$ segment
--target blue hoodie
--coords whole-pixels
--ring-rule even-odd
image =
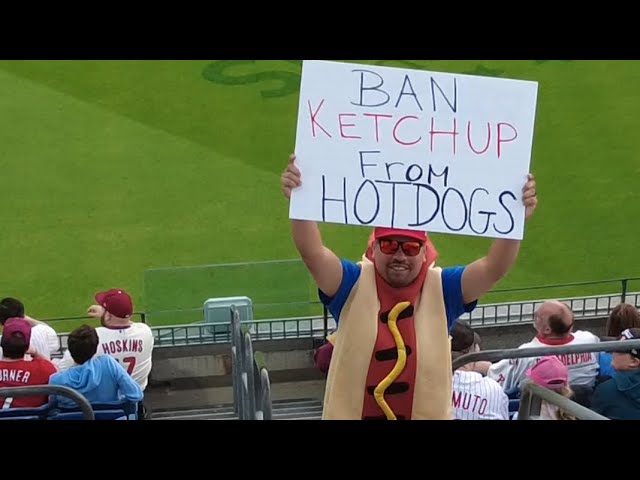
[[[138,402],[143,399],[143,391],[139,385],[114,358],[108,355],[100,355],[92,358],[83,364],[55,374],[50,377],[49,384],[70,387],[86,397],[90,403],[121,403],[125,401]],[[73,408],[77,407],[77,403],[68,397],[57,396],[57,400],[61,407]]]
[[[591,409],[604,416],[614,420],[640,420],[640,370],[631,370],[629,371],[618,371],[613,378],[598,385],[594,392],[591,403]]]

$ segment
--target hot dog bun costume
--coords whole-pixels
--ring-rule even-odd
[[[437,253],[423,232],[411,232],[411,236],[419,233],[427,246],[427,258],[416,280],[409,286],[402,288],[391,288],[376,271],[368,251],[360,263],[360,274],[341,310],[339,326],[333,338],[334,346],[325,391],[323,419],[392,419],[452,419],[452,384],[450,338],[442,284],[442,269],[434,266]],[[396,234],[403,235],[405,231],[395,230]],[[383,234],[376,229],[379,238]]]

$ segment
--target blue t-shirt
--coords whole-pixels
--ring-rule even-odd
[[[449,331],[459,316],[465,313],[473,311],[477,305],[477,301],[465,305],[463,301],[462,288],[462,277],[465,267],[451,267],[442,269],[442,281],[443,293]],[[360,275],[361,271],[361,266],[347,260],[341,260],[343,267],[343,278],[338,291],[332,298],[319,291],[319,295],[321,302],[328,308],[338,325],[341,311]]]
[[[614,377],[617,373],[615,369],[613,368],[611,364],[613,357],[612,353],[606,352],[600,352],[599,357],[599,375],[604,376]]]

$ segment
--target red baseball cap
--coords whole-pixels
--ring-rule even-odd
[[[382,227],[376,227],[374,230],[374,236],[375,240],[383,238],[398,236],[399,237],[406,237],[414,239],[423,242],[427,242],[427,236],[426,232],[422,231],[409,230],[403,229],[388,228]]]
[[[26,319],[18,317],[13,317],[6,320],[3,331],[2,335],[8,338],[12,336],[15,333],[20,333],[25,339],[28,346],[30,342],[32,326]]]
[[[130,295],[123,290],[119,289],[112,289],[105,292],[96,293],[95,297],[96,301],[109,313],[119,318],[129,318],[133,313],[133,303]]]

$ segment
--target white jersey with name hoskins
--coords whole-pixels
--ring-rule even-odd
[[[573,354],[561,354],[557,356],[568,368],[570,384],[577,385],[593,386],[599,371],[599,354],[595,352]],[[505,359],[495,363],[488,369],[487,376],[495,380],[506,390],[510,390],[521,385],[526,378],[526,371],[542,358],[536,358]],[[587,331],[575,331],[567,341],[561,344],[554,343],[550,344],[536,337],[530,342],[521,345],[517,348],[529,348],[563,346],[581,344],[596,343],[600,341],[599,337]]]
[[[509,420],[509,413],[508,409],[509,399],[498,383],[494,380],[483,376],[479,372],[456,370],[453,375],[453,399],[454,419],[459,420]]]
[[[149,326],[143,323],[137,322],[126,328],[118,328],[120,329],[101,327],[96,328],[99,340],[96,356],[103,355],[109,355],[115,358],[139,385],[144,390],[147,384],[152,365],[152,354],[154,343],[153,334]],[[56,365],[60,371],[76,365],[67,349],[62,359]]]

